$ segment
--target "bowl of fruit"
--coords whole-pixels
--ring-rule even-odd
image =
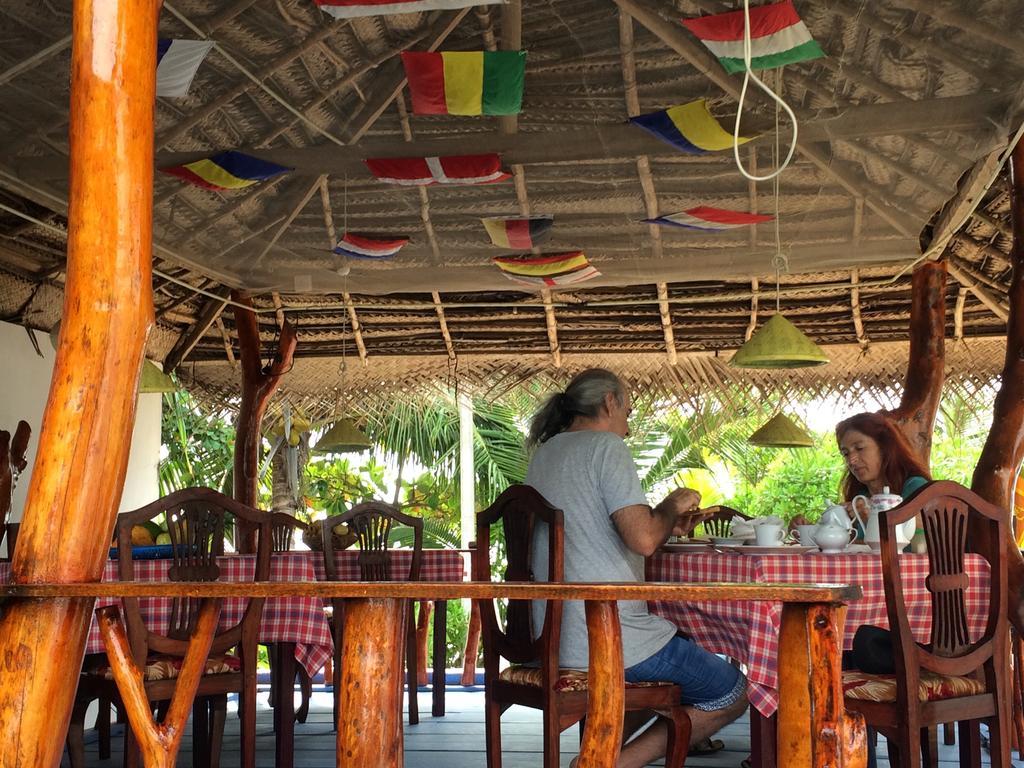
[[[332,546],[335,551],[347,548],[356,542],[358,537],[349,527],[347,523],[341,523],[334,526],[332,532]],[[323,551],[322,530],[322,524],[318,521],[310,525],[303,533],[302,537],[304,542],[312,551]]]

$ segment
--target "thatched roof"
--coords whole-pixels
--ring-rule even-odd
[[[726,371],[717,356],[739,346],[757,321],[775,308],[772,224],[715,234],[659,229],[640,220],[700,205],[774,213],[772,185],[744,180],[729,152],[683,155],[625,123],[628,116],[705,97],[725,127],[731,129],[740,77],[728,75],[676,19],[734,7],[714,0],[565,0],[332,22],[308,0],[172,0],[161,13],[161,37],[216,39],[217,43],[185,99],[157,99],[156,120],[158,166],[237,148],[292,166],[296,171],[239,192],[209,192],[157,173],[154,192],[157,322],[149,355],[183,362],[185,378],[211,392],[231,392],[237,348],[226,288],[252,291],[268,344],[283,312],[299,327],[298,361],[285,389],[328,407],[344,351],[348,385],[377,391],[455,376],[486,388],[509,377],[544,377],[593,362],[621,365],[643,382],[682,393],[725,377],[754,383],[765,378]],[[949,334],[984,353],[951,355],[952,375],[967,380],[997,372],[1008,276],[1009,206],[1004,179],[984,191],[1024,113],[1017,84],[1024,64],[1019,0],[935,4],[920,0],[797,0],[795,6],[828,56],[765,75],[798,113],[801,147],[780,182],[779,227],[789,272],[781,275],[781,310],[816,341],[835,346],[836,365],[770,380],[822,390],[859,380],[885,386],[902,369],[909,305],[909,267],[925,252],[950,263]],[[6,33],[0,57],[0,307],[3,318],[46,330],[60,317],[65,239],[70,4],[18,2],[0,5]],[[411,115],[397,53],[404,49],[478,50],[520,46],[528,52],[523,111],[517,119]],[[602,277],[572,289],[529,292],[498,273],[480,216],[553,213],[556,225],[545,251],[583,249]],[[414,188],[385,186],[368,175],[363,158],[498,151],[515,181],[483,186]],[[393,262],[344,264],[329,248],[344,230],[405,235],[412,241]],[[764,132],[740,154],[762,174],[773,163],[775,110],[756,96],[744,114],[744,132]],[[790,134],[783,118],[780,142],[784,149]]]

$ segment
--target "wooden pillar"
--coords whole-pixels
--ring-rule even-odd
[[[788,604],[783,605],[778,661],[779,697],[777,736],[779,766],[805,766],[809,768],[867,768],[866,727],[862,716],[844,713],[841,662],[844,606],[821,604]]]
[[[910,325],[910,341],[907,372],[904,383],[904,390],[899,407],[885,413],[902,431],[927,468],[929,464],[933,430],[944,381],[945,302],[947,270],[945,262],[927,261],[918,267],[913,274]]]
[[[281,327],[278,345],[274,358],[265,368],[262,363],[258,321],[249,298],[236,290],[232,294],[236,327],[241,355],[242,389],[236,428],[235,448],[233,460],[233,495],[236,500],[251,507],[257,506],[258,467],[262,420],[270,400],[282,377],[292,366],[297,337],[292,325],[286,320]],[[240,530],[240,540],[235,544],[239,552],[255,552],[255,528],[247,527]],[[238,304],[250,307],[246,310]]]
[[[579,765],[583,768],[613,768],[617,764],[622,744],[625,690],[621,629],[616,601],[589,601],[585,603],[589,647],[588,694],[587,719],[579,754]]]
[[[147,335],[153,319],[151,279],[153,116],[158,3],[151,0],[76,0],[73,7],[70,122],[70,186],[67,273],[62,325],[52,380],[12,571],[14,583],[98,581],[105,561],[125,476],[135,412],[136,392]],[[90,621],[93,599],[12,600],[0,622],[0,763],[3,768],[45,768],[59,765]]]
[[[994,401],[992,426],[972,478],[972,489],[987,500],[1010,512],[1013,507],[1013,493],[1016,477],[1024,457],[1024,143],[1019,142],[1013,151],[1011,162],[1011,205],[1013,233],[1013,247],[1011,252],[1012,274],[1008,295],[1010,306],[1007,324],[1006,353],[1000,388]],[[1011,532],[1005,543],[1008,560],[1010,618],[1020,632],[1024,632],[1024,616],[1021,609],[1024,605],[1024,562]],[[1008,519],[1008,530],[1012,530],[1012,519]]]
[[[404,757],[402,712],[407,605],[406,600],[391,598],[353,599],[346,603],[342,659],[340,703],[337,714],[336,760],[338,768],[402,768]]]

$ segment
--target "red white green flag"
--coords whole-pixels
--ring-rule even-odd
[[[756,70],[767,69],[821,57],[825,55],[797,13],[791,0],[782,1],[749,9],[752,54],[751,69]],[[744,32],[745,22],[743,9],[703,17],[680,20],[714,54],[728,73],[744,72]]]

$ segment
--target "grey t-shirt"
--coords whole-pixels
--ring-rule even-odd
[[[577,431],[558,434],[539,446],[530,462],[525,482],[537,490],[553,506],[564,511],[564,578],[566,582],[644,582],[644,558],[628,549],[619,535],[611,517],[614,512],[628,506],[648,503],[629,449],[619,435],[604,431]],[[650,614],[644,601],[619,601],[619,612],[622,629],[624,665],[628,667],[647,659],[666,645],[676,632],[676,627],[665,619]],[[586,669],[588,664],[588,643],[584,604],[580,601],[568,601],[564,603],[560,645],[560,667]],[[540,523],[535,529],[533,541],[533,570],[538,582],[548,579],[548,528]],[[532,608],[535,635],[540,635],[544,612],[544,601],[534,601]]]

